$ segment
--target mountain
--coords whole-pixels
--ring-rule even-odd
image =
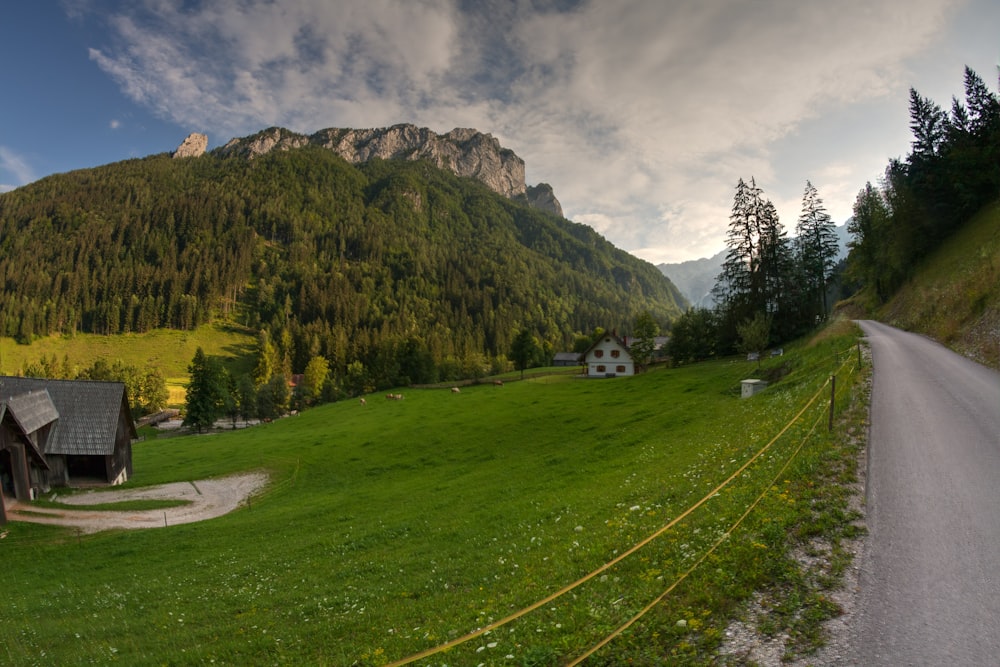
[[[669,278],[692,306],[706,308],[713,307],[714,301],[711,292],[722,269],[728,250],[723,250],[711,257],[677,263],[662,263],[656,266],[663,274]],[[836,228],[840,250],[836,258],[837,263],[847,256],[847,244],[850,239],[850,235],[847,230],[850,220]]]
[[[456,128],[444,135],[410,124],[398,124],[387,128],[361,129],[328,128],[308,136],[274,127],[244,138],[235,138],[213,152],[224,157],[240,156],[252,159],[275,150],[283,151],[312,145],[331,150],[352,164],[361,164],[373,159],[394,160],[424,160],[463,177],[474,178],[502,196],[526,202],[530,205],[562,216],[562,209],[550,186],[543,184],[532,189],[525,185],[525,162],[509,149],[505,148],[491,135],[467,128]],[[192,140],[189,136],[178,150],[178,154],[191,154],[182,149]]]
[[[616,248],[592,229],[527,205],[528,189],[516,176],[521,159],[498,146],[487,134],[454,132],[426,158],[390,152],[388,138],[347,144],[371,148],[366,161],[352,163],[328,146],[282,130],[269,130],[210,152],[199,152],[200,140],[191,141],[191,157],[177,158],[164,154],[51,176],[0,196],[0,332],[25,342],[42,335],[80,331],[111,334],[160,328],[190,329],[209,320],[221,320],[267,331],[286,367],[299,373],[312,356],[323,355],[340,376],[352,368],[365,387],[478,372],[493,359],[504,359],[517,332],[525,327],[551,349],[569,349],[576,335],[601,327],[628,332],[637,314],[647,309],[663,327],[681,313],[682,296],[654,266]],[[464,164],[476,176],[462,177],[435,165],[462,141],[471,151],[464,159],[453,155],[450,165]],[[339,146],[352,134],[317,133]],[[482,177],[507,192],[503,196],[480,181]],[[405,138],[409,130],[384,135]]]
[[[674,283],[690,304],[694,307],[706,308],[715,305],[711,293],[728,252],[724,250],[711,257],[671,264],[665,263],[657,265],[658,269]]]

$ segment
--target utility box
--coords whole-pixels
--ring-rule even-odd
[[[751,397],[767,388],[768,384],[766,381],[758,379],[746,379],[741,382],[742,391],[741,396],[743,399]]]

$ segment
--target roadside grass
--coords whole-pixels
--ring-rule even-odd
[[[848,374],[857,334],[852,332],[786,348],[785,356],[765,361],[763,370],[781,367],[780,380],[760,395],[741,401],[739,381],[758,374],[756,364],[727,360],[609,380],[542,379],[448,390],[404,390],[404,401],[341,402],[247,430],[136,443],[134,484],[159,484],[263,469],[272,476],[269,487],[238,512],[203,523],[81,536],[69,530],[18,523],[7,525],[0,585],[5,592],[0,633],[0,659],[10,664],[260,664],[380,665],[400,660],[497,622],[579,581],[570,591],[503,625],[413,664],[561,665],[595,646],[660,596],[664,599],[590,658],[587,664],[703,664],[714,660],[726,626],[759,590],[774,590],[774,630],[798,633],[804,653],[822,641],[820,622],[838,611],[823,599],[821,585],[836,586],[835,572],[816,585],[792,555],[817,534],[838,536],[853,522],[837,485],[849,477],[850,448],[826,430],[828,379],[838,368],[838,411],[848,405],[854,375]],[[821,397],[764,452],[748,464],[815,395]]]
[[[1000,368],[1000,343],[997,336],[1000,331],[1000,202],[983,209],[954,235],[943,243],[918,269],[916,273],[879,312],[879,319],[900,328],[925,333],[955,350],[993,368]]]

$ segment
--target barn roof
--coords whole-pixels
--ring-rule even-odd
[[[4,401],[8,407],[10,412],[24,433],[29,434],[58,419],[59,415],[47,391],[35,391],[10,397]]]
[[[81,381],[9,377],[0,377],[0,402],[20,398],[29,393],[47,391],[59,419],[46,447],[45,454],[94,455],[111,455],[114,451],[118,422],[122,410],[126,410],[131,438],[136,436],[125,394],[124,384],[119,382]]]
[[[574,352],[557,352],[554,356],[554,361],[569,361],[578,362],[581,356],[580,353]]]
[[[48,469],[48,465],[39,446],[36,431],[58,420],[58,414],[47,392],[43,391],[14,396],[0,402],[0,421],[7,416],[14,421],[28,446],[28,450],[43,468]]]

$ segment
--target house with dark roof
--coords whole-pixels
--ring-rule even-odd
[[[53,487],[98,484],[120,484],[132,476],[132,443],[137,437],[124,385],[118,382],[77,381],[11,377],[0,377],[0,491],[3,497],[30,500]]]

